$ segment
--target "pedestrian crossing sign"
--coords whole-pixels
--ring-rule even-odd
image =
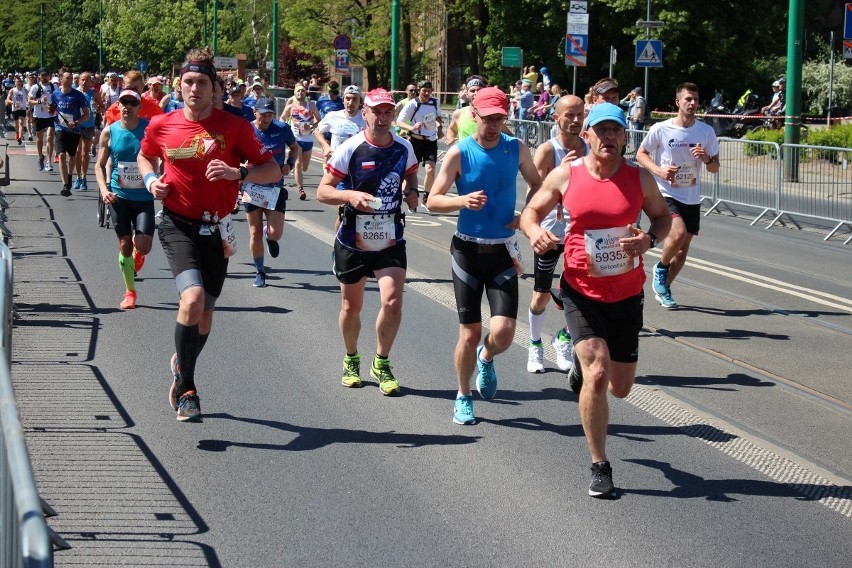
[[[662,40],[638,40],[636,44],[636,50],[635,67],[662,67]]]

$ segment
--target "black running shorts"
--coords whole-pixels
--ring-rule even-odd
[[[110,214],[113,221],[116,234],[120,237],[134,234],[133,233],[134,226],[136,233],[152,236],[154,234],[155,226],[154,218],[155,214],[154,201],[149,199],[145,201],[124,199],[118,196],[116,201],[109,205],[110,209]]]
[[[56,154],[66,153],[70,156],[75,156],[80,143],[81,135],[78,133],[74,133],[57,129],[55,133],[55,150]]]
[[[560,283],[560,291],[564,306],[564,314],[569,332],[574,343],[586,338],[597,337],[606,341],[612,362],[634,363],[638,361],[639,333],[643,324],[644,292],[617,302],[605,303],[588,298],[572,288],[562,277]]]
[[[354,250],[344,247],[336,239],[333,254],[333,272],[340,283],[345,284],[354,284],[367,277],[375,277],[375,271],[387,268],[396,268],[407,269],[407,255],[404,241],[381,251],[375,252],[366,252]]]
[[[680,217],[683,221],[686,227],[688,233],[697,236],[699,232],[701,215],[700,208],[701,204],[685,204],[670,197],[665,197],[669,210],[673,217]]]
[[[454,236],[451,244],[452,266],[452,274],[459,321],[462,325],[482,322],[481,305],[483,291],[486,294],[492,316],[502,316],[517,320],[519,300],[518,277],[516,268],[505,244],[483,245],[473,242],[466,241]]]
[[[220,296],[227,273],[228,259],[225,257],[220,233],[216,230],[210,235],[199,235],[200,225],[185,222],[174,218],[166,210],[158,229],[159,239],[171,270],[173,277],[177,278],[186,271],[196,270],[200,273],[202,286],[206,293],[214,299]]]

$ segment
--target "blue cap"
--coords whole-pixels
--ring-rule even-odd
[[[621,127],[626,128],[627,126],[623,110],[619,107],[611,103],[605,102],[601,102],[592,106],[587,118],[586,128],[593,126],[601,122],[608,121],[613,121],[618,123]]]

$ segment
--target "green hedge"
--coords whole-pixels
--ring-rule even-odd
[[[841,148],[849,148],[851,152],[837,152],[828,158],[833,161],[852,158],[852,125],[837,125],[829,127],[809,128],[803,130],[800,143],[812,146],[823,146]],[[743,139],[750,140],[774,142],[780,145],[784,143],[784,129],[775,129],[771,130],[759,130],[750,132],[745,135]],[[776,158],[774,148],[767,145],[745,144],[744,151],[745,156],[757,156],[769,154]],[[803,160],[814,159],[816,152],[805,150],[802,155]]]

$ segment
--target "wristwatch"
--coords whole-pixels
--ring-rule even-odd
[[[239,179],[241,180],[245,180],[248,174],[248,170],[245,166],[240,166],[239,169],[240,176]]]
[[[646,232],[646,234],[650,239],[650,244],[649,248],[655,248],[657,244],[657,238],[655,234],[651,232]]]

